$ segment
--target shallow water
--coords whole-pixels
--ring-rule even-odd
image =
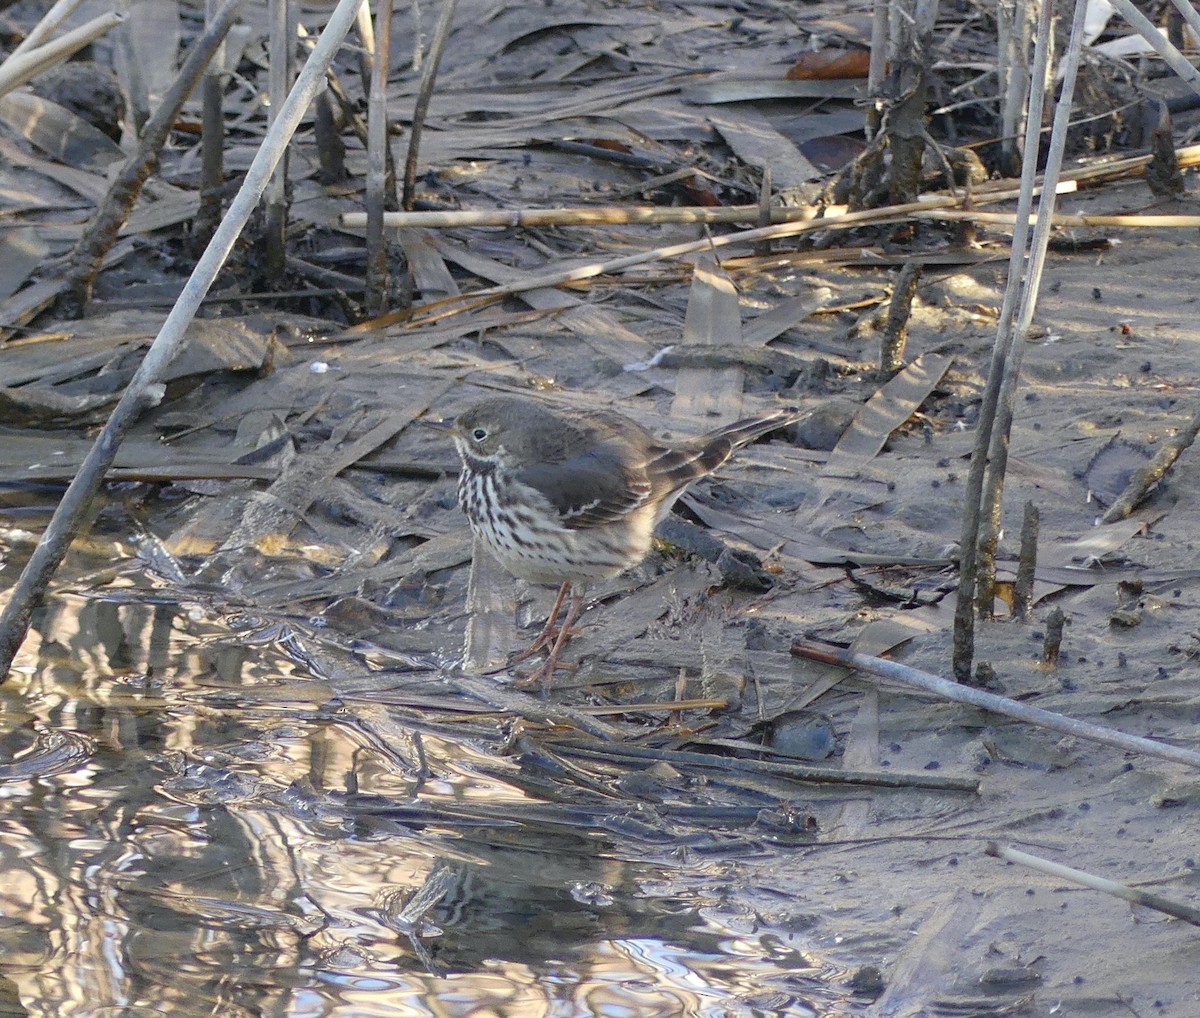
[[[98,543],[72,554],[58,592],[38,614],[11,678],[0,690],[0,874],[2,968],[28,1015],[408,1016],[413,1015],[723,1015],[859,1013],[836,967],[812,959],[801,920],[791,928],[729,903],[743,846],[724,851],[719,831],[672,840],[617,797],[574,793],[480,740],[497,725],[486,713],[461,717],[415,709],[401,679],[355,684],[307,671],[316,630],[300,621],[266,620],[168,596],[121,545]]]

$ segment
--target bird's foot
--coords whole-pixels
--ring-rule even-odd
[[[544,694],[548,692],[552,682],[554,673],[558,671],[574,672],[578,667],[577,663],[548,660],[527,675],[522,676],[511,683],[512,688],[521,691],[540,691]]]
[[[562,631],[560,627],[544,629],[529,647],[512,655],[508,660],[507,665],[511,666],[524,661],[544,651],[552,650],[557,642]],[[582,627],[571,627],[567,632],[564,641],[572,639],[582,631]],[[567,668],[566,664],[559,663],[558,668]]]
[[[560,587],[545,624],[539,635],[527,649],[511,657],[508,662],[509,666],[523,661],[548,648],[553,649],[559,642],[560,629],[558,622],[562,606],[570,590],[570,582],[564,582]],[[568,626],[571,620],[567,618]]]

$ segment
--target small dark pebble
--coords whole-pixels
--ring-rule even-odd
[[[872,965],[864,965],[859,968],[846,983],[854,992],[869,996],[878,996],[884,989],[886,985],[880,969]]]

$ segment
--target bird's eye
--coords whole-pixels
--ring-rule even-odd
[[[481,442],[488,437],[488,433],[486,429],[480,427],[475,429],[472,433],[473,438],[478,442]]]

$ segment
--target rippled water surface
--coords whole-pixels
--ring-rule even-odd
[[[400,677],[310,673],[312,626],[261,619],[166,597],[115,544],[73,553],[59,591],[39,613],[11,680],[0,688],[0,843],[3,976],[16,1013],[58,1018],[71,1015],[705,1015],[853,1013],[842,973],[804,953],[805,910],[771,902],[773,919],[732,903],[744,846],[721,850],[721,835],[638,838],[637,809],[593,791],[539,795],[537,769],[496,751],[500,722],[485,712],[422,711]]]

